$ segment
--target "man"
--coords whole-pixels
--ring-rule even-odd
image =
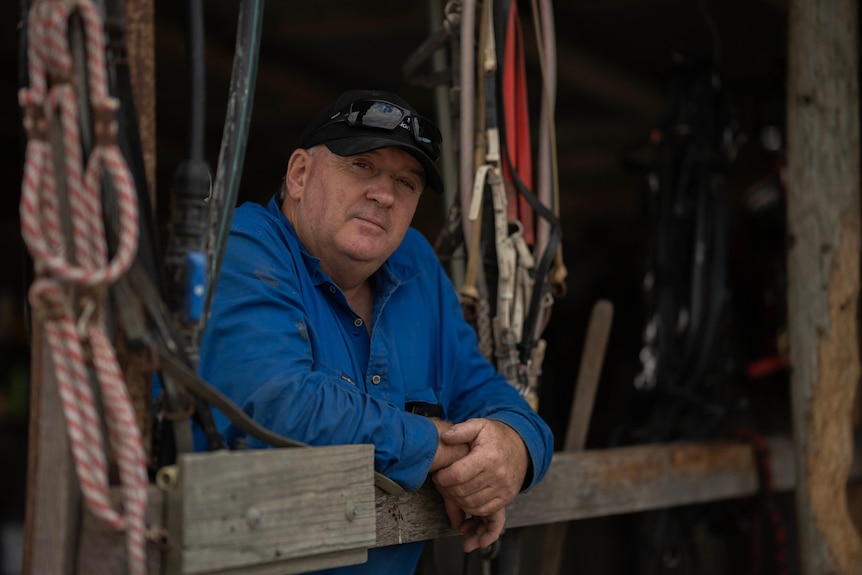
[[[459,299],[429,243],[410,224],[424,189],[442,190],[442,181],[436,166],[441,143],[439,130],[399,96],[388,92],[352,90],[345,93],[312,120],[289,159],[282,190],[266,207],[248,203],[236,210],[212,309],[200,351],[201,373],[266,428],[313,445],[368,443],[375,444],[375,469],[413,491],[430,477],[442,495],[454,527],[461,529],[465,552],[489,545],[499,537],[505,520],[505,505],[544,476],[552,456],[553,440],[550,430],[478,350],[474,333],[462,317]],[[415,543],[370,550],[367,564],[346,568],[344,572],[413,573],[423,545]],[[243,439],[237,429],[217,413],[218,424],[229,445]]]

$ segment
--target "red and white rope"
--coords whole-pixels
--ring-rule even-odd
[[[101,18],[92,0],[39,0],[30,8],[28,58],[30,86],[19,93],[28,135],[20,208],[22,235],[35,262],[37,279],[30,288],[30,301],[44,325],[51,353],[75,465],[84,499],[94,515],[117,529],[126,530],[130,574],[146,574],[145,515],[148,478],[142,440],[120,368],[99,311],[104,300],[102,287],[116,280],[132,265],[138,244],[137,201],[131,176],[115,141],[116,121],[112,118],[118,103],[108,95]],[[69,15],[76,12],[82,17],[86,37],[88,99],[94,114],[95,145],[86,161],[81,151],[77,95],[70,81],[74,73],[72,55],[66,42]],[[115,256],[109,261],[103,221],[101,179],[104,173],[111,178],[119,207],[119,237]],[[118,466],[123,496],[122,515],[110,503],[107,465],[98,406],[91,385],[92,375],[98,384],[108,437]],[[57,175],[53,152],[48,140],[49,125],[59,121],[63,152],[62,170],[71,216],[71,246],[64,240]]]

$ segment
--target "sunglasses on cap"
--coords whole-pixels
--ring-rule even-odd
[[[438,128],[431,121],[388,101],[380,100],[358,100],[351,103],[350,106],[334,115],[326,125],[345,121],[350,127],[357,127],[382,129],[391,131],[399,127],[408,128],[402,124],[408,123],[413,139],[419,148],[435,162],[440,156],[442,136]]]

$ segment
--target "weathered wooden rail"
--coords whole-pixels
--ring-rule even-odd
[[[166,550],[150,545],[151,573],[184,574],[220,573],[283,574],[365,561],[368,548],[457,535],[450,529],[440,498],[432,486],[424,486],[419,492],[395,497],[373,488],[372,447],[364,445],[336,447],[183,455],[165,491],[152,487],[149,524],[166,526],[168,537]],[[759,490],[753,450],[746,443],[717,442],[641,446],[556,454],[545,480],[528,493],[520,495],[507,509],[507,527],[528,526],[751,496]],[[104,569],[106,557],[116,558],[117,572],[123,572],[123,537],[102,527],[86,513],[78,556],[85,573],[89,556]],[[776,490],[789,490],[795,487],[792,441],[781,437],[769,439]],[[851,477],[859,477],[858,457]]]

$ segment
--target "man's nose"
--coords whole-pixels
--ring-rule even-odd
[[[395,200],[395,188],[396,184],[395,177],[389,174],[383,173],[377,175],[372,181],[369,188],[367,196],[380,205],[386,207],[391,206]]]

